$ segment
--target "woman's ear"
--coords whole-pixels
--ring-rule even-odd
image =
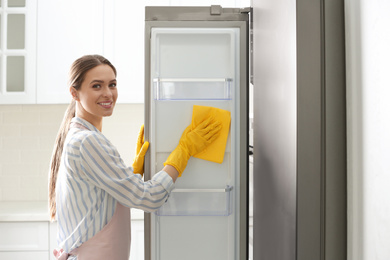
[[[79,101],[77,90],[73,87],[70,87],[70,92],[72,96],[73,99],[77,101]]]

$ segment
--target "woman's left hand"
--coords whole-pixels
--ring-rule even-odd
[[[144,171],[144,158],[149,146],[149,142],[145,142],[144,139],[144,125],[142,125],[140,131],[138,135],[136,153],[136,155],[133,162],[133,165],[132,165],[134,173],[137,173],[143,175]]]
[[[68,258],[69,254],[64,252],[64,250],[62,249],[54,249],[53,252],[53,254],[57,260],[64,260]]]

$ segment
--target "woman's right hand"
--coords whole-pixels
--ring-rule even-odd
[[[179,142],[183,147],[185,147],[190,156],[193,156],[201,152],[219,136],[222,127],[220,122],[215,120],[211,117],[209,117],[195,127],[197,128],[191,130],[191,126],[188,126],[183,133],[181,138]]]
[[[170,155],[164,164],[165,165],[170,165],[176,168],[180,176],[186,167],[188,159],[192,156],[197,154],[202,151],[218,137],[222,128],[221,123],[212,117],[209,117],[199,124],[193,129],[191,129],[191,125],[186,128],[183,133],[180,139],[179,144],[175,149]]]

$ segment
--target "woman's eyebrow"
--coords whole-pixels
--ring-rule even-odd
[[[90,83],[90,84],[95,83],[104,83],[104,81],[103,80],[99,80],[95,79],[96,80],[92,80]]]
[[[93,80],[89,83],[91,84],[96,83],[104,83],[104,80],[100,80],[97,79]],[[115,79],[113,79],[109,81],[109,83],[116,82],[118,81]]]

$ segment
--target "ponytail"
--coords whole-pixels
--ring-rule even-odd
[[[69,128],[71,120],[75,115],[75,107],[76,103],[75,100],[72,100],[66,111],[58,133],[56,139],[52,155],[49,174],[49,210],[50,218],[53,222],[55,220],[56,212],[56,183],[58,172],[60,166],[62,153],[64,144]]]

